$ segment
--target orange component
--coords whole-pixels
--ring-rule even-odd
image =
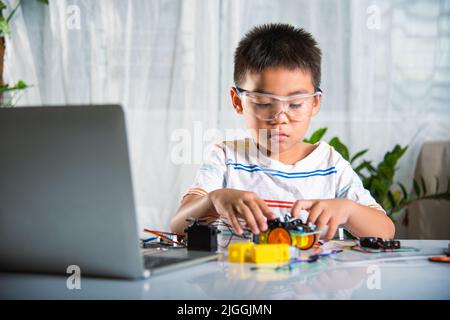
[[[298,247],[303,250],[306,250],[311,248],[314,244],[316,239],[316,235],[314,234],[315,235],[301,236],[300,244],[299,242]]]
[[[443,262],[450,263],[450,257],[448,256],[434,256],[432,257],[428,257],[429,262],[430,261],[439,262]]]
[[[286,244],[291,245],[291,237],[289,231],[281,227],[279,227],[272,229],[269,233],[267,239],[267,243],[274,244]]]

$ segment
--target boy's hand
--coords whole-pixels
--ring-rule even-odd
[[[267,219],[274,219],[276,216],[269,208],[266,203],[253,192],[244,191],[226,188],[213,191],[208,194],[210,200],[216,211],[220,216],[225,218],[230,222],[237,233],[242,234],[243,230],[237,219],[239,217],[243,218],[247,223],[248,226],[254,234],[259,234],[259,232],[267,230]]]
[[[295,202],[291,213],[292,217],[297,218],[301,209],[309,211],[308,223],[310,222],[316,225],[318,230],[322,230],[326,224],[329,227],[323,240],[329,240],[333,238],[339,225],[347,223],[353,211],[353,201],[346,199],[320,199],[316,200],[298,200]]]

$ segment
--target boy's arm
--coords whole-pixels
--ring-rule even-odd
[[[350,202],[351,212],[348,220],[345,226],[352,234],[358,237],[379,237],[385,239],[393,239],[395,235],[395,226],[391,219],[384,213],[374,208],[359,204],[355,201],[349,200]]]
[[[337,159],[335,164],[337,172],[336,182],[335,191],[336,189],[335,199],[332,199],[330,203],[324,203],[325,208],[328,204],[333,208],[329,211],[334,212],[338,216],[330,221],[332,222],[339,220],[352,234],[358,237],[380,237],[386,239],[393,238],[395,233],[395,226],[382,208],[371,195],[369,190],[365,189],[362,181],[358,174],[354,171],[349,162],[336,152]],[[317,210],[312,210],[315,212],[311,218],[320,221],[328,218],[326,217],[317,219]]]
[[[177,211],[175,217],[171,219],[170,225],[170,229],[174,232],[180,234],[184,234],[184,231],[188,224],[186,219],[193,218],[200,218],[205,216],[209,214],[217,215],[213,206],[208,196],[206,195],[200,195],[188,194],[183,199],[180,206]]]

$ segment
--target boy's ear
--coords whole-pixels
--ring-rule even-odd
[[[238,114],[242,114],[243,109],[242,104],[242,102],[236,90],[236,88],[232,87],[231,86],[230,93],[231,99],[233,106],[235,110]]]
[[[314,116],[320,111],[321,101],[321,96],[319,95],[320,96],[315,96],[314,99],[312,111],[312,116]]]

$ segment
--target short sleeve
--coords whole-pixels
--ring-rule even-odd
[[[376,209],[386,213],[382,206],[378,204],[367,189],[365,189],[363,184],[360,178],[356,172],[352,168],[349,162],[343,159],[339,154],[340,158],[336,164],[336,168],[338,173],[338,176],[336,188],[336,198],[344,198],[352,200],[362,205],[368,206]]]
[[[225,150],[223,146],[218,144],[214,144],[211,149],[207,157],[202,164],[198,170],[193,184],[187,190],[182,197],[182,200],[187,194],[206,195],[212,191],[226,187],[225,186],[225,175],[226,171],[225,154]]]

